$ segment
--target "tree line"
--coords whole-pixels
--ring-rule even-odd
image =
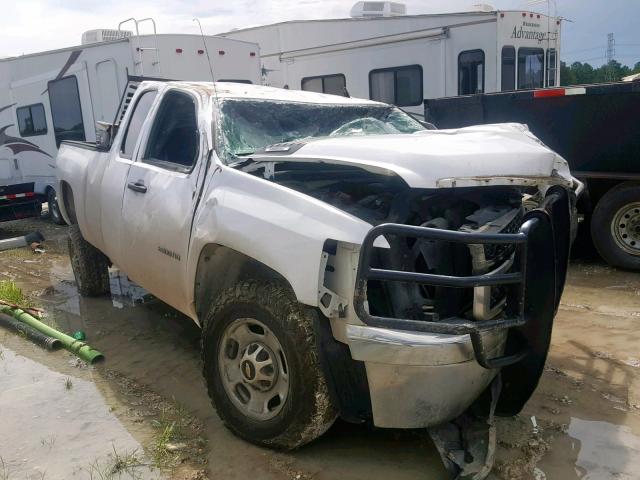
[[[634,74],[640,73],[640,61],[636,63],[633,68],[622,64],[615,60],[614,60],[597,68],[595,68],[588,63],[575,62],[568,66],[565,62],[561,62],[560,81],[562,85],[567,85],[586,84],[613,81],[620,81],[623,77]]]

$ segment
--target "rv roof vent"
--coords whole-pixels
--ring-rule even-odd
[[[386,17],[406,15],[406,5],[402,3],[387,1],[358,1],[352,8],[350,13],[353,18]]]
[[[82,34],[82,45],[94,43],[113,41],[132,36],[132,32],[130,31],[107,29],[95,29],[87,31]]]
[[[495,7],[489,4],[480,3],[478,4],[474,4],[473,7],[474,7],[476,11],[485,12],[492,12],[496,11]]]

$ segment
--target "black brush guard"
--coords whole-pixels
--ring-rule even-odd
[[[355,311],[362,322],[370,326],[398,330],[447,334],[469,334],[477,362],[484,368],[491,369],[513,365],[530,356],[525,373],[536,373],[534,388],[544,365],[549,344],[553,319],[565,281],[570,241],[570,208],[569,195],[563,187],[552,187],[540,208],[525,215],[518,233],[469,233],[398,224],[382,224],[371,229],[364,239],[360,253],[354,298]],[[509,285],[508,307],[503,318],[480,321],[472,321],[460,318],[449,318],[438,321],[424,321],[371,315],[366,307],[368,280],[406,282],[445,287],[466,288]],[[419,239],[465,244],[513,245],[515,257],[512,267],[506,272],[462,277],[373,268],[371,262],[375,239],[386,234]],[[504,356],[489,358],[482,339],[482,332],[510,329]]]

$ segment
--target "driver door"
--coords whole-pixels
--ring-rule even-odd
[[[164,92],[151,123],[146,139],[142,140],[136,159],[129,169],[123,197],[121,244],[123,259],[122,266],[129,277],[162,300],[179,309],[183,309],[187,302],[186,274],[188,250],[192,223],[199,184],[199,174],[204,148],[203,137],[199,131],[198,120],[199,100],[189,92],[170,88]]]

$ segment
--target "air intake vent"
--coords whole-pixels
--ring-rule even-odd
[[[101,42],[106,42],[118,40],[132,36],[132,32],[130,31],[107,29],[97,29],[84,32],[82,36],[82,45]]]
[[[406,4],[387,1],[359,1],[351,8],[351,17],[355,18],[386,17],[406,15]]]

